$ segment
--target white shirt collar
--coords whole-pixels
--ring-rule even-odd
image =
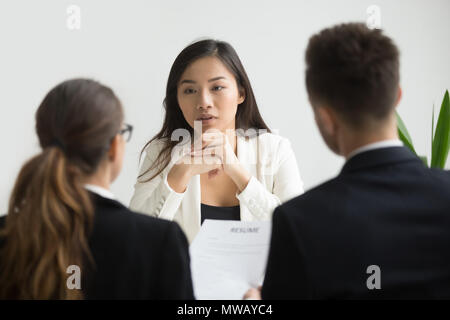
[[[102,187],[95,185],[90,184],[86,184],[84,185],[85,189],[86,189],[104,198],[110,199],[112,200],[116,200],[115,196],[108,190]]]
[[[398,139],[393,139],[389,140],[385,140],[372,143],[365,145],[354,150],[347,156],[347,161],[351,158],[358,154],[368,151],[382,148],[403,146],[403,143]]]

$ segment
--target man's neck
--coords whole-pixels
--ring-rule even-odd
[[[379,130],[374,133],[362,133],[348,132],[345,137],[341,138],[341,155],[348,159],[351,154],[356,150],[367,145],[379,142],[390,140],[398,140],[398,135],[396,127],[394,129],[392,126],[383,130]]]

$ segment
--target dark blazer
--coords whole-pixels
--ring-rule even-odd
[[[96,268],[81,267],[82,289],[86,299],[194,299],[190,269],[190,262],[187,239],[177,223],[142,215],[131,211],[118,202],[91,193],[95,207],[94,227],[89,240],[89,246],[95,262]]]
[[[262,290],[262,299],[343,299],[366,298],[450,298],[450,172],[427,168],[417,157],[404,147],[392,147],[373,150],[356,155],[347,162],[337,177],[278,207],[274,212],[272,235],[267,268]],[[366,269],[373,264],[380,268],[381,289],[368,290],[367,281],[373,284],[374,271]]]

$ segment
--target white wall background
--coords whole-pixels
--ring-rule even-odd
[[[121,175],[111,188],[123,203],[129,204],[138,169],[138,154],[144,143],[161,128],[163,116],[162,102],[168,73],[175,56],[188,44],[199,37],[212,37],[230,42],[238,52],[251,80],[262,115],[270,127],[291,140],[296,153],[301,173],[307,189],[337,174],[344,161],[332,154],[323,143],[315,126],[304,87],[304,50],[310,35],[335,23],[367,20],[366,8],[374,3],[380,7],[382,28],[395,40],[401,51],[401,68],[403,95],[399,110],[409,129],[417,150],[430,155],[431,111],[433,103],[439,107],[446,88],[450,88],[450,0],[418,1],[382,1],[348,0],[344,1],[232,0],[220,1],[198,0],[187,1],[101,0],[0,0],[0,138],[1,146],[0,169],[0,213],[6,213],[8,197],[18,171],[25,160],[40,150],[34,130],[34,113],[47,91],[62,80],[75,77],[87,77],[94,78],[112,87],[123,102],[128,122],[135,126],[133,139],[127,146],[125,164]],[[69,30],[66,25],[67,16],[66,9],[71,3],[81,7],[81,30]]]

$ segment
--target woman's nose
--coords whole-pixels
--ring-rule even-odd
[[[202,90],[199,95],[197,103],[197,109],[201,109],[201,108],[205,109],[213,107],[212,106],[212,100],[210,95],[208,91],[206,90]]]

